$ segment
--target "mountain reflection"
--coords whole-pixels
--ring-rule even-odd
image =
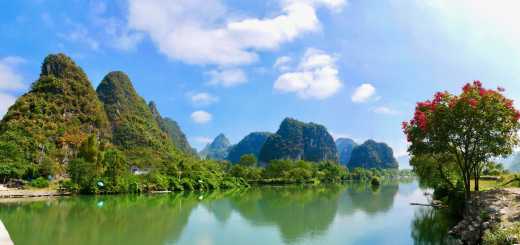
[[[415,182],[399,186],[399,182],[388,182],[375,189],[366,184],[354,183],[338,186],[300,187],[266,187],[237,191],[202,193],[153,195],[89,196],[72,197],[45,201],[0,204],[0,216],[16,245],[35,244],[174,244],[193,244],[197,234],[202,234],[211,239],[217,239],[214,244],[220,244],[226,238],[244,228],[251,229],[250,233],[242,234],[248,239],[253,239],[257,244],[261,244],[264,238],[256,231],[276,231],[272,233],[265,233],[273,243],[297,244],[334,238],[333,244],[344,244],[376,235],[383,236],[385,234],[363,234],[356,238],[360,234],[341,231],[346,228],[365,230],[376,229],[383,218],[399,209],[408,209],[407,196],[411,198],[418,190]],[[442,244],[446,239],[446,220],[431,209],[421,208],[410,211],[410,227],[403,229],[405,238],[417,244]],[[371,218],[367,222],[355,223],[361,216]],[[393,205],[397,199],[401,203],[397,210]],[[396,199],[397,193],[405,194]],[[363,225],[375,226],[363,228]]]

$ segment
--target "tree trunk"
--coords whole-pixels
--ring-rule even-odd
[[[479,179],[480,177],[478,173],[478,170],[475,171],[474,182],[474,191],[478,192],[479,190]]]
[[[467,201],[470,200],[471,196],[471,185],[470,187],[471,179],[470,177],[471,175],[464,177],[465,200]]]

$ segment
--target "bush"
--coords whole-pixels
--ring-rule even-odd
[[[498,229],[488,230],[484,233],[483,240],[483,244],[495,245],[499,245],[518,244],[520,237],[520,224],[516,224],[512,227],[511,227],[504,229]]]
[[[32,186],[38,188],[45,188],[49,186],[49,184],[48,180],[42,177],[38,177],[38,178],[31,181],[30,184]]]
[[[79,185],[74,183],[70,180],[63,180],[59,182],[59,190],[66,191],[70,192],[75,193],[79,192]]]

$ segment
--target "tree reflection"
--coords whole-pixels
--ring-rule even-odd
[[[92,196],[68,198],[45,202],[37,202],[3,205],[0,211],[0,217],[8,229],[15,244],[162,244],[166,241],[175,242],[180,236],[192,210],[198,203],[196,195],[180,195],[166,196]]]
[[[446,233],[454,224],[453,220],[449,216],[446,210],[435,210],[432,208],[427,207],[423,207],[415,211],[414,218],[412,222],[412,237],[414,240],[415,244],[427,245],[440,244],[453,244],[454,242],[452,238]]]

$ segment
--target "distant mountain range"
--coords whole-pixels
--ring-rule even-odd
[[[304,160],[316,162],[325,161],[331,161],[338,162],[352,169],[357,167],[370,168],[398,168],[398,162],[393,155],[393,151],[386,143],[379,143],[372,140],[368,140],[359,146],[354,140],[346,138],[339,138],[335,142],[324,126],[313,123],[306,123],[290,118],[286,118],[281,123],[279,129],[276,133],[260,132],[255,132],[251,133],[245,137],[236,145],[231,145],[226,137],[222,133],[218,136],[199,153],[202,158],[206,158],[218,160],[227,160],[233,163],[237,163],[242,155],[248,154],[252,154],[256,156],[262,164],[266,164],[270,161],[276,159],[285,159]],[[407,159],[401,158],[398,160],[403,161],[404,166],[408,166]]]

